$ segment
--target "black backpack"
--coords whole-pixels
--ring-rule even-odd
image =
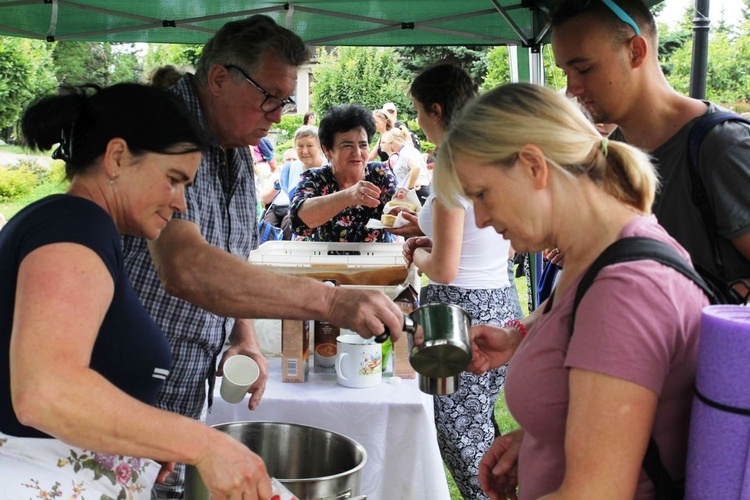
[[[705,280],[711,282],[714,287],[722,289],[730,301],[724,303],[739,304],[747,302],[747,297],[743,297],[737,292],[733,293],[732,286],[743,280],[737,280],[728,284],[722,277],[724,273],[724,266],[719,247],[719,236],[716,226],[714,214],[709,202],[708,195],[699,173],[698,166],[698,157],[701,145],[706,135],[714,126],[727,121],[739,121],[750,125],[750,119],[741,116],[729,111],[719,111],[712,113],[707,113],[698,118],[690,129],[688,139],[688,154],[691,183],[691,197],[693,202],[698,208],[707,231],[710,242],[715,265],[718,275],[700,266],[696,267]],[[745,282],[746,289],[750,290],[750,286]]]
[[[725,295],[712,284],[703,279],[701,275],[671,247],[660,241],[645,237],[626,237],[618,240],[604,250],[585,273],[576,291],[570,322],[572,336],[576,313],[580,302],[598,274],[605,267],[614,263],[644,260],[653,260],[674,269],[693,281],[698,286],[702,289],[712,304],[728,303]],[[651,436],[643,462],[643,468],[654,485],[657,500],[678,500],[684,498],[684,480],[676,481],[671,477],[661,461],[659,450],[655,440]]]

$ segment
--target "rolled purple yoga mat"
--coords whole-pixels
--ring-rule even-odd
[[[750,306],[717,305],[704,308],[702,313],[701,332],[697,364],[696,397],[693,404],[687,465],[686,499],[750,499]]]

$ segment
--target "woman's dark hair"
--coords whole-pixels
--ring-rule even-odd
[[[133,83],[122,83],[97,91],[89,96],[92,86],[72,87],[64,94],[47,96],[32,105],[25,111],[21,123],[24,143],[32,149],[47,150],[59,142],[59,146],[53,154],[53,158],[65,160],[67,178],[86,171],[105,151],[108,143],[114,138],[121,138],[126,141],[131,152],[136,155],[148,152],[164,154],[182,154],[204,150],[208,145],[207,136],[185,106],[175,95],[161,89]]]
[[[309,123],[310,119],[310,118],[315,116],[315,113],[313,112],[308,112],[304,114],[303,121],[303,125],[312,125]]]
[[[183,72],[179,70],[173,65],[166,65],[155,68],[151,73],[149,79],[149,85],[166,90],[177,84],[183,75]]]
[[[346,132],[361,127],[366,131],[368,143],[372,141],[372,138],[375,132],[375,122],[371,111],[361,106],[352,104],[330,107],[329,109],[321,120],[318,131],[321,146],[329,150],[333,148],[334,138],[335,134]]]
[[[476,95],[474,83],[469,75],[460,67],[450,63],[439,63],[423,70],[412,83],[409,92],[412,97],[421,103],[424,109],[430,113],[434,104],[440,105],[443,111],[443,127],[447,129],[451,121],[465,104]]]

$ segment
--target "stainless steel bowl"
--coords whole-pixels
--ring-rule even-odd
[[[217,430],[228,434],[244,444],[264,460],[269,476],[276,478],[301,500],[351,499],[359,494],[360,482],[360,473],[367,460],[367,453],[362,445],[343,435],[316,427],[285,423],[267,422],[235,422],[213,426]],[[209,495],[196,469],[188,465],[186,474],[185,495],[186,500],[209,500]]]

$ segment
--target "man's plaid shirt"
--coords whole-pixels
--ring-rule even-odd
[[[171,371],[157,399],[157,407],[199,419],[206,396],[206,379],[212,388],[216,357],[220,353],[225,336],[231,331],[233,320],[217,316],[165,292],[155,270],[145,240],[126,236],[123,240],[125,263],[130,278],[142,302],[168,338],[172,350],[173,360]],[[248,148],[240,148],[224,151],[213,141],[209,149],[205,151],[193,186],[186,190],[187,212],[173,216],[196,223],[203,237],[211,244],[246,260],[251,249],[257,246],[257,216],[252,159]],[[193,83],[193,75],[185,75],[173,89],[206,130],[208,129]]]

